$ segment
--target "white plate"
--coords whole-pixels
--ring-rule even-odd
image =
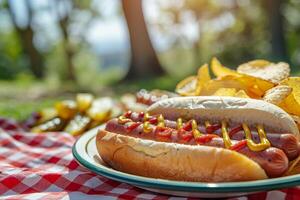
[[[174,181],[159,179],[143,177],[125,173],[112,169],[102,161],[101,157],[98,155],[96,147],[95,138],[98,130],[104,127],[104,125],[89,131],[79,138],[73,147],[73,154],[76,160],[84,167],[98,174],[114,180],[130,184],[143,189],[159,193],[173,195],[190,197],[213,198],[221,198],[241,196],[263,191],[290,187],[300,185],[300,175],[296,175],[285,177],[269,179],[265,180],[242,182],[216,183],[192,182]]]

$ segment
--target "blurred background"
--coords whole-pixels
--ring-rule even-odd
[[[34,110],[50,105],[55,101],[72,96],[78,92],[91,92],[98,96],[110,95],[117,96],[128,91],[135,91],[141,88],[151,89],[155,88],[166,89],[173,91],[178,81],[187,75],[195,73],[198,67],[216,55],[224,65],[235,69],[239,64],[252,59],[267,59],[273,61],[285,61],[291,65],[293,74],[298,74],[300,69],[300,0],[265,0],[261,1],[245,0],[135,0],[0,0],[0,116],[10,117],[21,119],[27,116]]]

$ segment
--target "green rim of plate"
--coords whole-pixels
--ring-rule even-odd
[[[85,159],[76,148],[81,142],[81,140],[85,140],[90,141],[96,135],[96,131],[95,133],[87,133],[87,135],[84,135],[77,140],[72,149],[73,156],[78,162],[81,165],[95,173],[116,181],[122,182],[141,187],[172,190],[178,191],[195,192],[215,193],[232,192],[247,192],[262,191],[280,189],[300,185],[300,175],[295,175],[284,177],[263,180],[242,182],[216,183],[190,182],[174,181],[159,179],[149,178],[125,173],[112,169],[105,167],[99,167]],[[84,139],[89,136],[89,139]]]

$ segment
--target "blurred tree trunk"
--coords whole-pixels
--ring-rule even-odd
[[[125,80],[140,78],[145,78],[157,75],[161,75],[165,73],[159,62],[149,37],[143,13],[142,6],[142,0],[122,0],[122,6],[123,10],[127,23],[130,38],[131,52],[131,61],[129,66],[129,70],[126,76],[125,75]]]
[[[66,1],[57,0],[54,4],[55,10],[59,20],[57,21],[59,22],[58,24],[62,33],[62,43],[63,49],[65,53],[65,57],[67,68],[67,75],[66,79],[70,81],[77,82],[77,81],[74,64],[73,65],[73,60],[75,53],[72,47],[70,40],[68,31],[69,17],[68,9],[66,4],[68,3],[68,0]],[[67,13],[60,14],[59,5],[59,3],[63,3],[61,5],[63,4],[64,12],[66,12]]]
[[[26,0],[25,5],[26,13],[28,17],[28,22],[26,26],[24,27],[19,27],[17,23],[16,16],[16,14],[12,7],[12,2],[8,0],[8,9],[10,17],[13,23],[15,29],[20,40],[23,51],[27,56],[29,60],[30,69],[32,73],[37,79],[41,79],[44,78],[45,74],[45,67],[43,58],[42,54],[38,51],[33,42],[34,32],[31,26],[32,22],[32,18],[33,12],[30,1]]]
[[[194,63],[195,67],[199,67],[201,64],[201,49],[202,51],[201,45],[201,41],[195,41],[193,44],[194,61]]]
[[[198,40],[193,43],[194,57],[194,62],[196,67],[200,67],[201,65],[202,57],[201,52],[202,54],[202,42],[203,38],[202,38],[204,34],[203,35],[202,28],[202,24],[200,23],[201,19],[201,15],[200,13],[196,13],[197,20],[199,24],[198,25],[198,32],[199,36]]]
[[[289,61],[288,54],[287,55],[285,36],[284,37],[285,32],[284,27],[284,19],[282,13],[282,7],[284,4],[284,0],[267,0],[265,3],[264,7],[266,8],[268,17],[270,34],[271,34],[272,56],[274,59],[279,60]]]
[[[72,47],[70,43],[69,36],[67,29],[68,22],[68,18],[67,16],[63,18],[59,21],[59,24],[62,32],[63,38],[63,39],[62,43],[65,54],[67,69],[67,79],[71,81],[76,82],[77,80],[75,73],[75,68],[73,62],[74,52]]]

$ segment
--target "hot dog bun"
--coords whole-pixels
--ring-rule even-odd
[[[103,130],[99,130],[96,140],[97,149],[102,159],[115,169],[128,173],[149,177],[184,181],[219,182],[244,181],[263,179],[267,178],[265,171],[254,161],[247,157],[241,154],[231,150],[221,148],[198,145],[190,145],[174,143],[161,142],[133,137],[127,135],[123,135]],[[292,133],[298,136],[299,132],[295,123],[291,117],[278,107],[266,102],[257,100],[226,97],[177,97],[159,101],[152,105],[148,110],[151,115],[162,114],[168,119],[176,120],[179,116],[185,119],[195,119],[201,123],[205,120],[212,122],[219,122],[224,119],[231,123],[235,123],[239,124],[245,122],[251,127],[257,124],[263,124],[266,131],[278,133]]]
[[[162,113],[169,119],[176,119],[179,117],[188,118],[186,119],[192,118],[204,123],[205,119],[211,122],[219,122],[222,120],[226,120],[233,124],[240,124],[244,122],[248,124],[250,127],[258,124],[262,124],[267,132],[276,133],[293,133],[299,140],[299,131],[297,126],[292,117],[282,109],[273,104],[260,100],[244,98],[211,96],[200,96],[196,97],[179,97],[171,98],[159,101],[149,107],[148,112],[153,115]]]
[[[149,177],[173,180],[188,181],[217,182],[242,181],[265,179],[267,177],[263,169],[255,162],[245,156],[234,151],[219,148],[203,146],[195,146],[172,143],[159,142],[131,137],[113,133],[104,130],[100,130],[97,135],[96,141],[97,149],[103,160],[115,169],[124,172]]]

